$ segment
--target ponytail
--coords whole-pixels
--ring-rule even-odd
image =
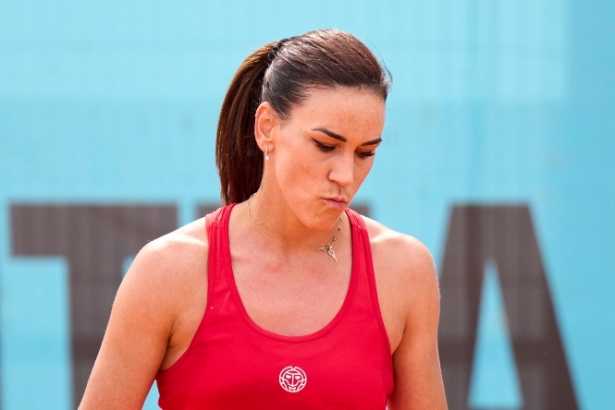
[[[261,182],[263,169],[263,155],[255,140],[254,127],[256,110],[260,104],[263,79],[269,63],[269,54],[277,43],[274,42],[260,48],[246,59],[240,67],[232,80],[222,105],[216,135],[216,163],[221,183],[221,199],[224,204],[246,201],[259,187]]]

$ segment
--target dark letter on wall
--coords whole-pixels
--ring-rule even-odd
[[[12,204],[10,212],[12,228],[12,254],[16,256],[62,256],[67,258],[70,268],[70,316],[74,408],[79,404],[105,331],[114,297],[122,278],[122,264],[124,259],[134,255],[150,240],[177,228],[176,206],[100,206],[28,205]]]
[[[532,410],[572,410],[578,407],[560,335],[540,253],[528,206],[454,206],[448,232],[440,282],[442,301],[439,340],[441,362],[448,403],[451,409],[467,409],[485,264],[489,261],[496,265],[502,289],[503,300],[525,409]]]

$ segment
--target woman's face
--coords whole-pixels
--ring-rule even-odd
[[[279,194],[296,217],[308,228],[319,230],[329,230],[336,222],[337,217],[346,209],[369,172],[373,164],[376,150],[380,143],[385,117],[385,100],[371,91],[352,88],[339,87],[335,88],[313,89],[306,100],[292,109],[288,119],[276,122],[271,131],[270,159],[266,164],[273,173],[273,181],[279,189]]]

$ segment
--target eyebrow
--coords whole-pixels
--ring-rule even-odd
[[[347,142],[347,139],[344,137],[325,128],[319,127],[315,128],[313,128],[312,131],[318,131],[323,133],[327,135],[332,138],[336,139],[343,142]],[[378,139],[371,140],[361,144],[361,146],[374,145],[379,143],[382,142],[382,138],[376,138]]]

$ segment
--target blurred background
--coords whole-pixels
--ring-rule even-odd
[[[77,406],[103,334],[115,291],[134,254],[144,243],[202,215],[219,204],[219,185],[214,165],[214,135],[219,108],[230,79],[243,59],[260,44],[319,28],[334,27],[353,32],[380,56],[392,72],[394,83],[388,104],[384,140],[372,171],[353,204],[384,224],[422,240],[434,254],[442,290],[440,353],[450,409],[615,409],[615,3],[607,0],[416,0],[283,2],[279,1],[113,0],[0,0],[0,409],[71,409]],[[144,408],[157,409],[155,386]]]

